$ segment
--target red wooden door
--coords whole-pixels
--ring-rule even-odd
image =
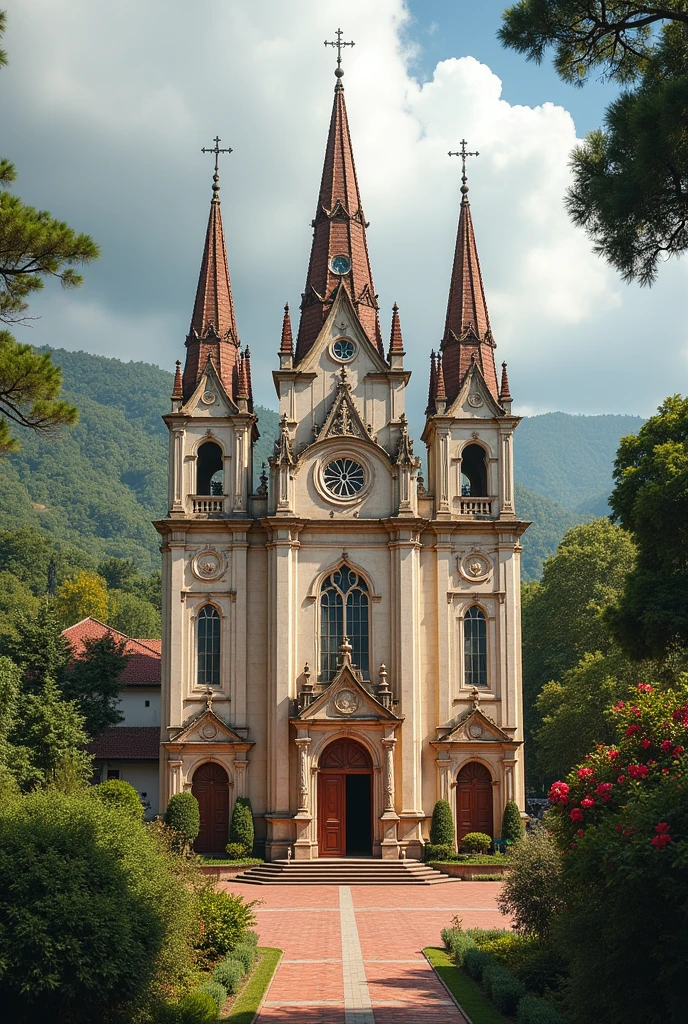
[[[228,840],[229,802],[229,783],[227,774],[221,766],[211,762],[200,766],[195,773],[192,782],[192,793],[199,802],[200,820],[199,836],[194,844],[195,851],[203,853],[223,853]]]
[[[476,762],[471,762],[459,772],[457,788],[457,837],[459,844],[467,833],[479,831],[493,836],[492,795],[492,782],[490,774],[486,767]]]
[[[344,774],[327,774],[319,775],[319,816],[320,822],[319,855],[323,857],[343,857],[346,853],[346,823],[345,819],[346,797],[346,778]]]

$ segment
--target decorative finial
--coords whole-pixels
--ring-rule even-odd
[[[175,366],[175,374],[172,395],[172,399],[180,400],[183,396],[183,382],[181,366],[181,362],[177,359]]]
[[[342,656],[342,663],[349,665],[351,664],[351,654],[353,649],[348,637],[344,634],[340,648],[340,652]]]
[[[480,693],[475,686],[470,692],[471,703],[474,710],[478,709],[480,704]]]
[[[471,152],[466,149],[467,143],[466,139],[461,139],[461,149],[457,152],[450,151],[447,155],[461,157],[462,161],[462,185],[460,190],[463,197],[462,201],[467,202],[467,196],[469,189],[467,184],[466,165],[466,158],[469,156],[479,156],[479,152],[475,151]]]
[[[209,685],[206,689],[206,709],[211,712],[213,711],[212,705],[213,699],[213,690]]]
[[[337,79],[335,90],[340,91],[344,89],[341,80],[344,74],[341,64],[341,52],[343,48],[349,46],[353,47],[356,44],[352,41],[348,42],[343,42],[341,38],[343,34],[342,30],[338,28],[335,33],[337,37],[336,41],[325,41],[323,45],[337,47],[337,67],[334,73]]]
[[[220,148],[219,144],[221,140],[217,135],[214,140],[215,144],[213,148],[202,147],[201,153],[213,153],[215,157],[213,181],[212,189],[213,193],[213,200],[219,201],[219,190],[220,192],[218,159],[220,153],[225,153],[230,154],[233,150],[230,148]]]
[[[304,666],[303,672],[304,678],[304,684],[303,688],[304,692],[311,693],[313,692],[313,685],[311,682],[311,669],[307,661]]]

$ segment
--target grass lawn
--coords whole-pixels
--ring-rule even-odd
[[[487,854],[483,855],[459,855],[454,857],[447,861],[439,861],[431,862],[431,864],[442,863],[453,863],[472,864],[488,866],[491,865],[499,865],[511,863],[509,855],[496,853],[491,855]]]
[[[243,858],[239,859],[215,858],[204,856],[200,856],[200,863],[203,865],[233,866],[251,866],[265,863],[261,858]]]
[[[251,1024],[274,974],[282,954],[281,950],[268,947],[259,947],[258,951],[260,959],[249,977],[247,982],[232,1004],[231,1009],[228,1015],[220,1018],[220,1024]]]
[[[455,965],[448,954],[443,948],[429,947],[422,951],[431,965],[465,1012],[474,1024],[506,1024],[507,1019],[497,1012],[484,995],[477,984],[465,973]]]

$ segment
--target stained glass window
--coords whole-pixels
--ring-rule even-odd
[[[347,499],[353,497],[365,486],[365,472],[362,466],[353,459],[341,458],[332,461],[325,466],[324,473],[324,481],[326,489],[337,497]]]
[[[464,656],[465,686],[487,687],[487,652],[486,619],[482,610],[476,606],[472,606],[467,610],[464,620]]]
[[[197,679],[198,685],[216,687],[220,686],[220,654],[221,650],[220,635],[221,622],[219,612],[211,605],[204,605],[199,612],[197,622],[197,656],[198,666]]]
[[[322,584],[320,600],[320,680],[327,683],[333,679],[339,666],[340,650],[344,635],[347,635],[352,646],[352,662],[362,673],[365,679],[369,679],[369,594],[366,582],[357,572],[345,564],[331,574]]]

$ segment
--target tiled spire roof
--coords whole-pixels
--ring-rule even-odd
[[[280,352],[289,355],[293,355],[293,343],[292,330],[288,302],[284,308],[284,313],[281,338]]]
[[[467,196],[468,187],[464,184],[450,287],[444,334],[441,347],[443,367],[447,392],[447,399],[450,404],[456,397],[466,373],[470,367],[473,354],[484,376],[487,385],[494,398],[498,401],[498,388],[494,356],[494,343],[491,331],[469,202]]]
[[[398,306],[396,301],[393,306],[392,320],[389,350],[389,354],[396,353],[404,354],[404,348],[399,316]]]
[[[502,362],[502,370],[500,390],[499,396],[500,402],[509,401],[513,401],[510,392],[507,370],[507,362]]]
[[[432,349],[430,356],[430,369],[428,395],[426,414],[430,413],[434,413],[435,407],[435,397],[437,378],[436,361],[435,351]]]
[[[337,79],[317,208],[313,223],[313,240],[301,309],[301,316],[296,347],[296,361],[300,361],[310,349],[321,329],[339,284],[346,289],[354,302],[363,330],[383,357],[384,352],[378,319],[378,305],[373,284],[365,234],[367,224],[363,214],[354,161],[342,83],[340,74]],[[331,261],[336,256],[343,256],[350,265],[350,271],[340,275],[333,272]]]
[[[441,402],[446,401],[447,397],[442,362],[438,357],[436,376],[435,399],[436,402]]]
[[[172,398],[181,400],[183,396],[182,385],[181,361],[177,360],[175,366],[175,373],[172,394]]]
[[[193,313],[189,333],[186,342],[187,352],[183,378],[183,397],[186,402],[194,392],[210,358],[229,396],[235,398],[236,367],[239,344],[229,273],[219,198],[219,176],[216,169],[213,179],[213,193]]]

